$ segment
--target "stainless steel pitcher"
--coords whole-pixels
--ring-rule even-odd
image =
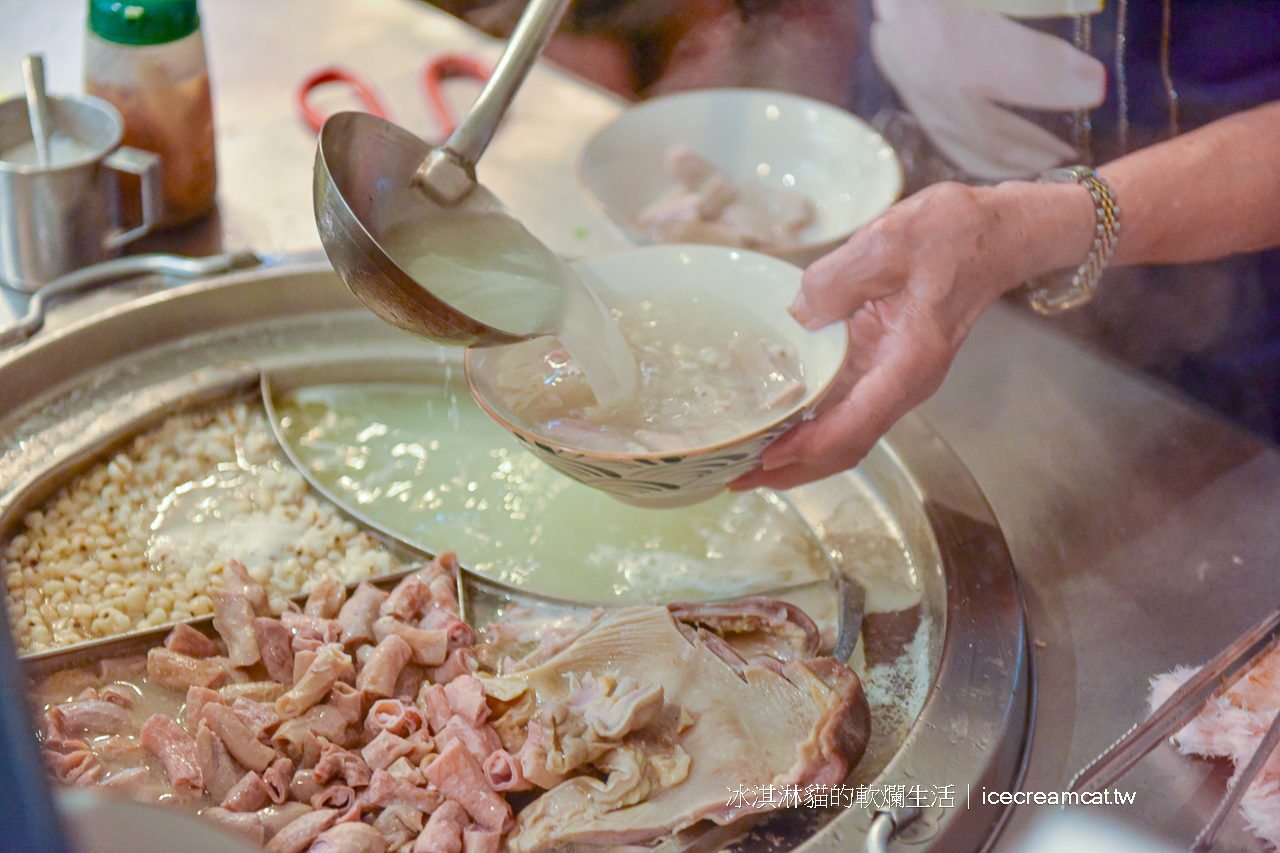
[[[51,159],[47,167],[37,164],[25,97],[0,102],[0,284],[29,293],[65,273],[113,257],[120,248],[151,230],[159,213],[160,193],[159,156],[120,145],[124,124],[119,112],[109,103],[89,96],[50,96]],[[129,227],[121,220],[121,174],[140,176],[141,221]]]

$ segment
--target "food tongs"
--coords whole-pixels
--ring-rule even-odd
[[[1177,732],[1211,700],[1228,690],[1245,672],[1251,663],[1280,644],[1280,610],[1276,610],[1224,649],[1183,684],[1145,720],[1136,725],[1078,774],[1072,782],[1071,791],[1083,793],[1102,790],[1128,771],[1162,741]],[[1191,853],[1206,853],[1211,850],[1222,827],[1266,762],[1280,739],[1280,713],[1272,722],[1246,766],[1237,772],[1225,795],[1196,839],[1191,849]]]

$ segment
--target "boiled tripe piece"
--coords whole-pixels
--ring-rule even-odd
[[[799,192],[783,188],[768,188],[751,179],[736,184],[712,163],[683,143],[670,146],[664,156],[664,168],[677,183],[642,210],[636,218],[636,227],[658,242],[694,242],[719,244],[765,250],[787,248],[800,243],[799,232],[815,221],[816,211],[813,201]]]
[[[560,846],[632,844],[674,832],[705,819],[721,823],[778,805],[731,797],[732,790],[759,791],[768,786],[838,785],[863,752],[869,735],[869,711],[859,680],[847,665],[827,656],[784,662],[761,654],[745,660],[717,635],[678,623],[666,606],[632,606],[605,613],[557,649],[538,652],[485,685],[487,693],[509,697],[522,687],[532,696],[528,741],[513,753],[528,772],[565,778],[520,812],[507,844],[511,853],[534,853]],[[541,766],[529,766],[528,756],[540,756]],[[590,763],[596,774],[576,772]]]

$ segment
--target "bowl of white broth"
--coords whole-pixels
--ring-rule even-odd
[[[595,323],[608,316],[624,338],[631,361],[602,370],[592,362],[617,357],[594,346],[582,333],[541,337],[511,345],[469,349],[464,360],[470,389],[480,407],[540,459],[562,473],[631,505],[662,508],[690,505],[718,495],[729,481],[757,466],[761,453],[777,437],[814,411],[840,370],[848,349],[848,326],[836,323],[817,331],[804,330],[787,311],[800,285],[801,269],[776,257],[748,250],[712,245],[666,244],[640,247],[577,261],[572,266],[605,312],[586,312]],[[608,405],[600,402],[589,376],[626,374],[635,371],[634,392],[620,402],[613,387]]]

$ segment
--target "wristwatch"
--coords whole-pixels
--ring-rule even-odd
[[[1050,315],[1075,308],[1085,303],[1093,296],[1102,273],[1113,251],[1120,230],[1119,209],[1111,188],[1095,170],[1086,166],[1078,165],[1049,170],[1039,176],[1038,182],[1053,183],[1074,182],[1085,186],[1093,197],[1096,219],[1094,240],[1086,260],[1076,269],[1057,270],[1034,278],[1027,282],[1030,304],[1039,314]]]

